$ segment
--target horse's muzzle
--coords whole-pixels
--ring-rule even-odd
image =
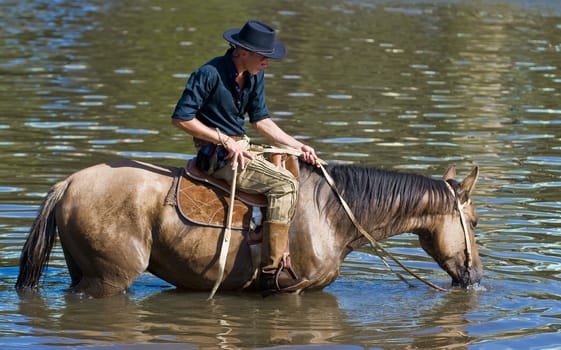
[[[452,276],[452,286],[457,287],[466,288],[474,286],[478,286],[481,280],[482,276],[482,270],[476,267],[472,267],[469,271],[464,267],[456,270],[456,276]]]
[[[458,287],[467,288],[471,286],[475,286],[479,284],[481,280],[482,276],[482,269],[480,264],[476,264],[468,270],[466,266],[462,264],[458,264],[455,260],[449,258],[445,263],[441,265],[446,272],[451,276],[452,280],[452,287]]]

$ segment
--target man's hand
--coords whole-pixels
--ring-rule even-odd
[[[223,159],[232,159],[231,165],[233,170],[239,166],[243,170],[245,166],[245,157],[251,160],[255,159],[252,153],[246,150],[239,144],[234,140],[232,138],[228,138],[224,143],[225,148],[230,153]]]
[[[306,162],[314,165],[319,166],[318,159],[314,149],[312,147],[305,145],[304,145],[299,149],[302,151],[301,158]]]

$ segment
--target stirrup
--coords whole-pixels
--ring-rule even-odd
[[[262,288],[264,292],[273,292],[285,293],[296,292],[300,290],[309,284],[309,280],[305,279],[300,279],[290,265],[286,266],[287,265],[282,260],[278,267],[275,271],[272,276],[268,276],[272,281],[272,285],[268,286],[263,286],[266,288]],[[284,272],[291,280],[286,283],[294,282],[286,286],[281,286],[279,280]],[[260,278],[266,278],[264,273]]]
[[[287,273],[288,271],[288,273],[292,279],[297,281],[299,279],[289,263],[285,263],[285,262],[284,258],[280,263],[274,274],[274,278],[275,288],[279,291],[283,290],[279,283],[279,278],[284,269]]]

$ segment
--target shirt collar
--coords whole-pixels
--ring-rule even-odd
[[[227,74],[228,78],[233,85],[235,83],[235,79],[237,75],[237,70],[234,63],[232,58],[232,54],[233,50],[231,49],[229,50],[228,50],[224,56],[225,57]],[[251,88],[253,83],[253,78],[254,78],[249,72],[245,71],[244,75],[246,79],[246,83],[244,87],[244,89]]]

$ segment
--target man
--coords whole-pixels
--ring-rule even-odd
[[[195,71],[190,77],[172,116],[172,124],[192,136],[198,149],[197,163],[200,168],[215,177],[233,182],[233,169],[239,169],[236,185],[241,191],[266,195],[268,203],[263,230],[262,259],[258,284],[260,290],[287,292],[300,289],[307,281],[296,277],[284,268],[283,255],[288,243],[288,228],[294,213],[298,196],[298,182],[289,171],[279,168],[262,157],[249,152],[249,139],[246,135],[244,119],[247,113],[251,127],[273,144],[290,147],[301,151],[301,159],[315,165],[318,159],[313,148],[302,143],[287,134],[270,118],[265,99],[263,70],[268,67],[269,59],[281,59],[287,54],[284,45],[275,39],[275,31],[267,25],[258,21],[249,21],[240,29],[232,29],[224,32],[223,37],[232,45],[224,56],[216,57]]]

